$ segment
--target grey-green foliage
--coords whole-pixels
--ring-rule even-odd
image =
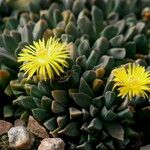
[[[68,136],[70,140],[69,139],[69,143],[66,143],[68,148],[75,147],[72,149],[84,149],[86,148],[97,149],[105,147],[105,149],[116,148],[120,149],[121,148],[125,149],[129,144],[131,138],[135,138],[140,136],[130,127],[134,123],[133,118],[133,114],[126,104],[124,106],[124,101],[116,97],[115,93],[111,91],[105,91],[105,94],[102,94],[103,88],[103,73],[96,74],[97,70],[89,70],[83,72],[82,68],[79,65],[75,64],[71,67],[71,71],[73,75],[64,80],[60,79],[49,82],[41,81],[37,81],[36,76],[34,76],[32,80],[27,81],[25,76],[22,76],[22,74],[18,75],[19,79],[11,81],[10,86],[4,91],[9,95],[13,94],[17,98],[13,100],[13,105],[18,105],[22,109],[18,115],[24,120],[26,120],[26,113],[31,114],[39,121],[41,122],[46,129],[50,131],[50,134],[54,137]],[[75,139],[75,143],[73,142]],[[93,143],[97,143],[96,145]]]

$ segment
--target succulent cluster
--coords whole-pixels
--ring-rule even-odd
[[[90,150],[97,149],[102,150],[113,149],[125,149],[138,148],[140,144],[141,133],[136,132],[135,126],[134,115],[137,107],[136,103],[145,108],[150,106],[147,98],[145,105],[139,104],[139,97],[129,105],[127,100],[117,97],[118,92],[112,91],[113,83],[111,72],[115,67],[131,62],[139,64],[150,70],[150,44],[149,46],[150,37],[149,20],[142,20],[141,10],[150,3],[148,0],[141,1],[135,0],[62,0],[52,1],[46,0],[30,1],[24,9],[18,5],[12,6],[11,0],[8,2],[11,7],[11,16],[3,18],[3,23],[0,36],[0,87],[5,88],[5,93],[13,99],[12,103],[16,107],[17,111],[13,111],[11,106],[8,105],[4,107],[4,117],[14,116],[26,120],[31,113],[50,133],[54,137],[60,137],[65,140],[68,149],[81,149]],[[69,66],[61,76],[55,76],[54,80],[43,81],[39,80],[35,74],[29,81],[26,75],[19,71],[20,64],[17,59],[19,53],[26,45],[43,38],[47,41],[52,35],[56,38],[60,38],[62,42],[70,43],[70,59],[67,60]],[[20,3],[25,2],[21,0]]]

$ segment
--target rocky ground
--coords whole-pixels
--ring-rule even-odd
[[[0,120],[0,149],[3,150],[25,149],[32,150],[63,150],[65,146],[65,144],[62,139],[58,138],[50,138],[48,132],[31,116],[30,115],[27,126],[22,120],[17,119],[14,123],[13,125],[12,123],[2,120]]]

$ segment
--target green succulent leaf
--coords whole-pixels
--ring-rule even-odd
[[[52,101],[51,99],[45,96],[43,96],[41,100],[41,106],[44,110],[49,111],[51,111],[51,107]]]
[[[90,123],[87,128],[89,130],[94,131],[92,130],[99,131],[102,129],[102,125],[100,119],[98,118],[94,118]]]
[[[42,35],[47,28],[47,22],[44,20],[42,19],[38,21],[35,25],[33,31],[33,36],[34,40],[38,40],[38,39],[42,38]]]
[[[124,140],[124,129],[123,128],[120,124],[113,122],[109,123],[105,123],[104,126],[107,130],[110,135],[114,138],[119,140],[122,141]]]
[[[82,115],[82,111],[79,110],[74,107],[70,107],[69,109],[70,119],[72,119],[78,117]]]
[[[77,147],[76,149],[79,150],[92,150],[92,145],[88,142],[86,142],[78,146]]]
[[[81,77],[80,81],[79,90],[80,93],[84,93],[92,97],[93,97],[93,93],[90,87],[86,81]]]
[[[99,96],[93,99],[93,105],[96,107],[101,108],[103,105],[105,100],[104,96]]]
[[[108,109],[104,106],[102,110],[101,109],[101,114],[102,118],[106,121],[110,121],[115,119],[117,117],[117,113],[116,115],[112,110],[106,110]]]
[[[110,91],[107,91],[105,94],[105,102],[106,108],[109,108],[115,101],[116,96],[114,92]]]
[[[91,11],[92,17],[92,21],[94,26],[94,30],[97,35],[97,37],[100,33],[100,32],[103,28],[103,22],[104,16],[103,18],[103,13],[98,7],[94,6],[92,8],[92,13]]]
[[[69,99],[67,94],[66,91],[62,90],[54,90],[53,92],[52,90],[52,95],[55,100],[62,105],[64,105],[64,106],[68,103]]]
[[[53,113],[59,113],[57,114],[62,113],[65,111],[65,107],[61,104],[55,100],[52,101],[51,109]]]
[[[32,113],[35,118],[40,121],[46,120],[47,119],[51,117],[51,114],[44,110],[45,109],[38,108],[34,108],[36,109],[32,109]]]
[[[33,85],[32,86],[30,93],[31,96],[36,97],[40,99],[43,97],[43,93],[37,86]]]
[[[60,128],[64,128],[64,127],[68,122],[69,119],[67,115],[63,115],[65,116],[58,116],[57,119],[57,123],[59,127]]]
[[[4,105],[3,112],[5,114],[3,114],[5,118],[10,117],[12,117],[14,114],[14,108],[10,105],[6,105],[5,107]]]
[[[63,134],[67,135],[71,137],[79,136],[80,134],[79,128],[78,127],[78,123],[76,122],[72,122],[70,123],[63,129],[59,131],[58,130],[58,134]]]
[[[86,62],[86,68],[89,70],[93,68],[96,64],[98,60],[98,56],[96,52],[96,50],[92,50]]]
[[[56,117],[53,117],[49,119],[42,124],[49,130],[52,131],[56,129],[57,127]]]
[[[88,94],[80,93],[71,93],[71,96],[77,105],[83,108],[89,108],[89,106],[90,106],[92,102],[92,98],[87,95]]]
[[[116,26],[111,25],[109,26],[108,26],[105,28],[104,29],[101,34],[101,35],[105,37],[109,40],[118,34],[118,28],[114,27]]]
[[[119,118],[132,119],[133,118],[133,114],[129,108],[127,108],[117,113],[117,115]]]
[[[96,150],[107,150],[107,148],[103,143],[99,143],[96,147]]]
[[[20,96],[15,100],[14,99],[13,103],[18,105],[22,106],[27,109],[31,109],[29,110],[36,108],[37,106],[33,99],[33,97],[29,96]]]

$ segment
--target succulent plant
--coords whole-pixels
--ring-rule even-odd
[[[22,13],[22,9],[17,4],[18,12],[14,12],[11,16],[5,19],[0,39],[0,76],[3,76],[0,80],[0,86],[5,89],[5,93],[13,99],[12,103],[18,109],[13,113],[11,107],[5,107],[5,114],[11,114],[16,117],[20,117],[27,121],[29,114],[32,114],[50,133],[54,137],[60,137],[64,139],[67,145],[68,149],[84,149],[88,150],[95,149],[122,149],[139,148],[141,135],[135,130],[134,113],[127,101],[117,97],[117,92],[112,90],[113,80],[112,82],[111,71],[117,66],[131,62],[135,62],[145,67],[149,68],[150,59],[149,44],[150,38],[148,30],[149,22],[141,18],[137,18],[143,9],[149,2],[145,0],[143,2],[135,0],[131,1],[123,0],[122,1],[116,0],[92,0],[94,1],[87,0],[83,1],[77,0],[64,0],[52,2],[46,0],[42,3],[47,5],[41,6],[40,0],[36,4],[34,0],[27,4],[26,11]],[[70,59],[68,59],[69,67],[60,77],[56,76],[53,80],[45,81],[40,81],[35,74],[31,79],[27,80],[27,76],[23,75],[19,70],[20,63],[17,62],[17,56],[24,47],[26,45],[43,38],[47,41],[52,35],[56,38],[60,38],[62,42],[70,43]],[[143,3],[138,7],[139,3]]]
[[[116,97],[115,93],[111,91],[105,91],[105,94],[102,94],[104,89],[103,83],[105,83],[104,78],[105,77],[103,68],[99,68],[95,70],[87,70],[82,75],[82,68],[76,64],[71,67],[71,72],[67,72],[72,76],[65,76],[68,78],[60,78],[53,81],[38,81],[35,75],[32,80],[27,81],[25,77],[23,77],[21,73],[17,75],[19,78],[10,82],[10,87],[5,92],[9,95],[14,94],[18,99],[13,100],[13,104],[18,106],[23,109],[18,111],[16,115],[21,115],[21,119],[27,120],[27,114],[32,114],[37,120],[41,122],[50,133],[54,137],[61,137],[65,139],[68,144],[69,149],[112,149],[116,148],[121,149],[125,149],[129,144],[131,139],[136,139],[140,137],[135,131],[131,128],[134,122],[133,119],[133,112],[129,108],[123,101]]]

